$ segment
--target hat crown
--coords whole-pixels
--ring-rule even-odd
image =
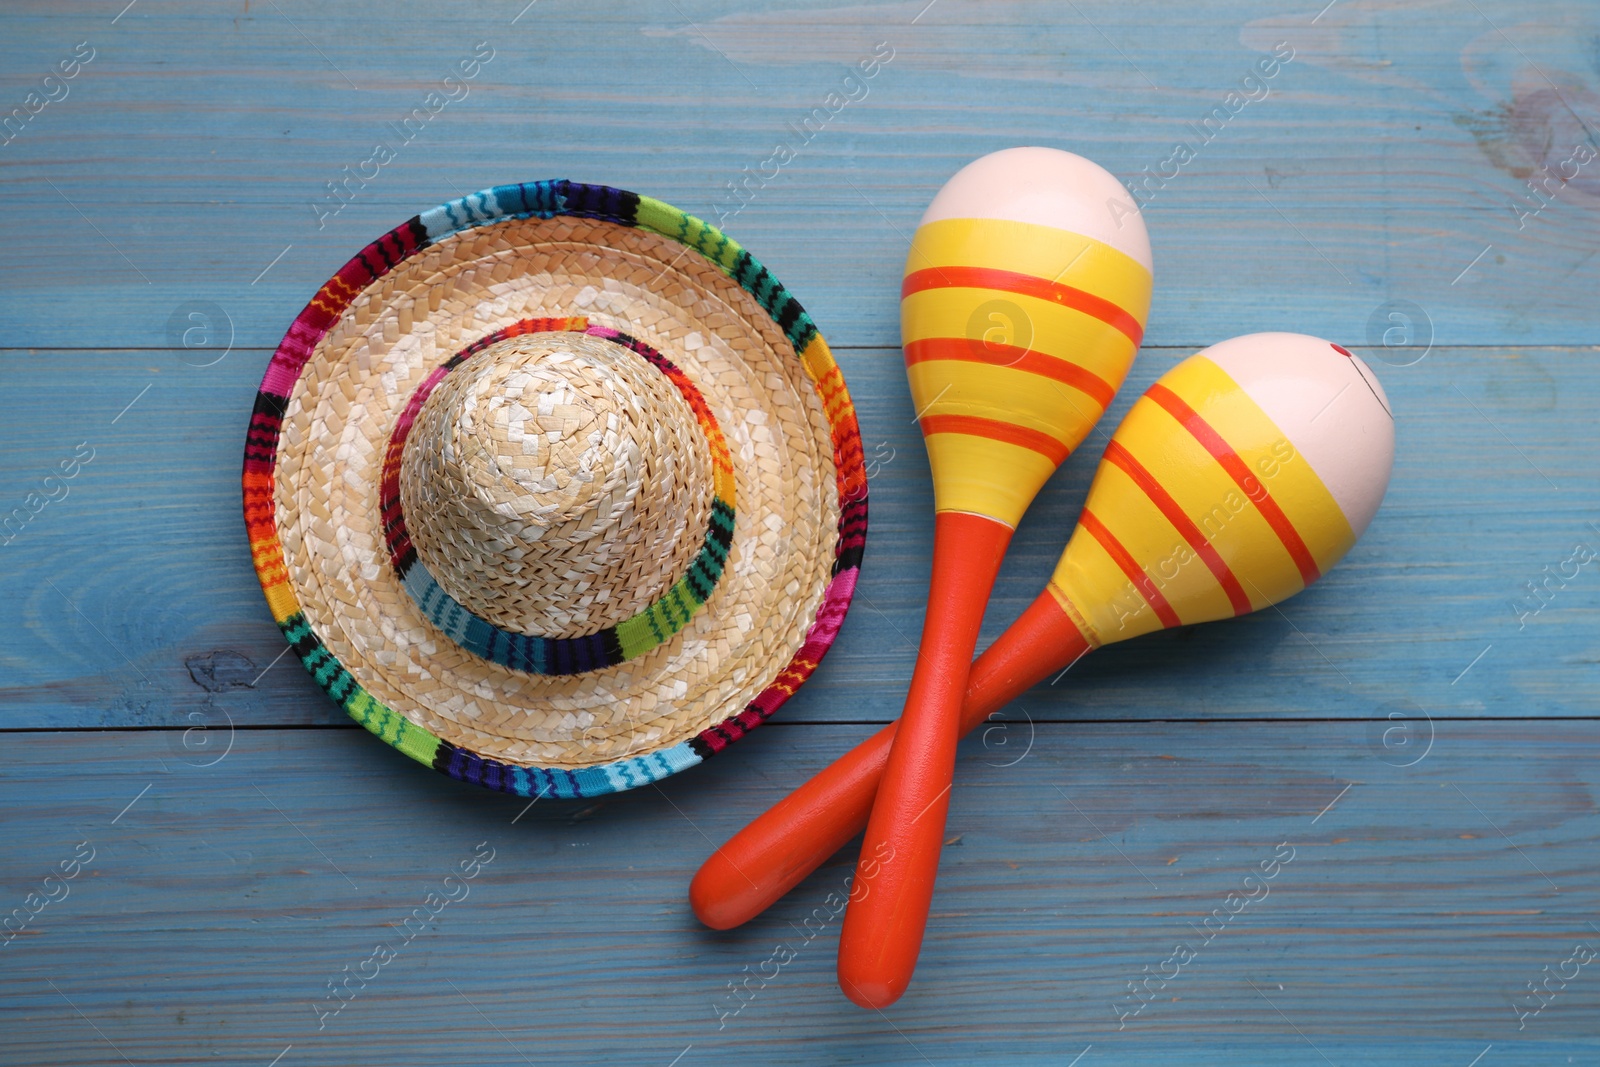
[[[443,589],[474,613],[512,632],[556,637],[575,636],[617,624],[651,603],[686,570],[699,547],[712,495],[711,462],[691,409],[672,384],[640,356],[619,345],[578,332],[513,336],[482,349],[442,379],[423,404],[405,444],[400,471],[401,501],[416,552]]]

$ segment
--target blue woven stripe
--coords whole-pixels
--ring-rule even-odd
[[[580,799],[612,793],[659,781],[704,760],[687,741],[667,749],[576,771],[519,766],[484,757],[442,741],[432,761],[435,769],[457,780],[520,796],[551,799]]]
[[[622,662],[621,648],[614,628],[575,638],[549,638],[519,634],[505,630],[470,611],[441,587],[421,560],[417,559],[408,570],[402,584],[424,615],[440,630],[466,651],[510,669],[544,675],[567,675],[587,672]]]
[[[563,189],[570,184],[564,180],[547,181],[499,186],[473,193],[441,205],[419,215],[417,219],[429,243],[464,229],[507,216],[535,216],[547,218],[564,212]]]

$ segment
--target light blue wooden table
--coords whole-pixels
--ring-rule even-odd
[[[1551,1064],[1600,1063],[1600,721],[1600,559],[1600,476],[1597,472],[1600,8],[1591,2],[1185,4],[900,2],[845,8],[508,0],[476,4],[31,0],[0,13],[0,329],[0,515],[23,513],[0,540],[1,912],[27,917],[0,950],[0,1064],[892,1064]],[[632,188],[725,223],[807,304],[840,355],[877,468],[862,590],[835,652],[781,716],[726,756],[653,788],[591,804],[521,804],[416,767],[345,720],[284,651],[248,563],[236,478],[248,409],[271,349],[316,287],[359,246],[419,209],[492,184],[556,176]],[[1397,414],[1399,454],[1387,503],[1345,564],[1281,610],[1107,648],[964,744],[932,922],[913,990],[885,1014],[858,1011],[833,986],[837,922],[805,924],[851,870],[844,854],[747,929],[713,935],[689,916],[684,888],[710,847],[898,710],[919,628],[931,526],[928,475],[896,351],[899,276],[909,234],[936,187],[968,159],[1018,143],[1086,153],[1144,191],[1158,274],[1147,345],[1107,426],[1152,378],[1200,346],[1249,330],[1313,331],[1354,348],[1377,369]],[[1049,485],[1017,536],[984,631],[991,638],[1032,598],[1073,521],[1104,438],[1098,434]],[[467,89],[402,140],[394,129],[464,58],[493,50]],[[469,895],[408,932],[403,922],[473,850],[487,857]],[[1278,857],[1269,893],[1214,930],[1200,926],[1253,869]],[[346,1003],[328,992],[382,943],[399,949]],[[373,178],[329,194],[381,141],[399,147]],[[1245,78],[1280,42],[1294,54],[1270,80]],[[796,158],[732,194],[784,142]],[[863,84],[844,75],[875,50],[891,57]],[[807,139],[793,127],[820,106],[827,121]]]

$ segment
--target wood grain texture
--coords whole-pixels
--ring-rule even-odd
[[[1524,587],[1565,562],[1576,544],[1600,545],[1600,484],[1591,449],[1600,377],[1593,348],[1439,348],[1413,367],[1389,367],[1371,355],[1399,418],[1396,472],[1384,506],[1360,545],[1322,581],[1278,610],[1107,647],[1019,703],[1034,718],[1380,717],[1397,708],[1448,716],[1594,716],[1594,664],[1600,656],[1600,563],[1579,569],[1537,614],[1519,615],[1515,603],[1539,604]],[[328,723],[345,721],[289,657],[267,671],[284,647],[252,572],[239,513],[238,467],[246,415],[268,353],[242,349],[205,368],[156,351],[49,351],[4,357],[10,418],[0,423],[0,502],[20,506],[48,470],[86,441],[95,458],[1,550],[0,598],[19,606],[21,620],[0,652],[0,722],[9,727]],[[871,467],[871,529],[860,592],[839,641],[819,672],[781,714],[788,721],[887,721],[898,714],[921,623],[931,539],[929,474],[896,350],[862,349],[839,354],[856,402]],[[1004,628],[1040,590],[1069,534],[1109,431],[1142,389],[1188,351],[1146,349],[1106,421],[1046,488],[1018,531],[987,617],[985,643]]]
[[[1600,572],[1590,563],[1520,620],[1516,603],[1583,544],[1600,547],[1595,292],[1600,160],[1535,193],[1600,127],[1593,5],[1471,2],[1304,5],[995,2],[574,4],[567,0],[476,4],[22,0],[6,8],[0,54],[0,516],[31,512],[0,544],[0,598],[12,621],[0,649],[0,909],[38,910],[0,950],[0,1064],[594,1062],[665,1067],[705,1064],[1568,1064],[1600,1061],[1600,963],[1587,964],[1534,1016],[1528,989],[1600,939],[1596,866]],[[803,300],[841,356],[873,469],[871,534],[858,599],[834,652],[778,720],[714,761],[655,788],[585,806],[520,802],[446,781],[353,728],[284,652],[249,565],[237,494],[243,427],[269,351],[318,285],[366,241],[440,200],[498,183],[552,176],[631,187],[724,224]],[[1157,278],[1147,346],[1104,425],[1048,486],[1016,537],[983,631],[987,642],[1034,596],[1065,540],[1109,430],[1144,386],[1195,348],[1253,329],[1319,332],[1367,356],[1399,416],[1396,476],[1375,524],[1341,567],[1280,610],[1108,647],[1029,695],[963,746],[934,916],[917,983],[886,1017],[858,1012],[833,987],[837,918],[813,930],[853,866],[846,853],[747,929],[716,935],[694,925],[684,898],[690,874],[714,844],[899,709],[925,593],[932,492],[898,356],[897,290],[910,231],[938,185],[976,155],[1028,142],[1079,150],[1136,184],[1183,141],[1197,151],[1147,199]],[[1282,40],[1295,55],[1204,144],[1193,128]],[[494,57],[408,141],[393,130],[482,40]],[[894,56],[810,138],[794,130],[881,41]],[[495,858],[418,933],[402,924],[482,842]],[[380,941],[398,951],[337,1015],[326,984],[363,969]],[[95,858],[43,909],[44,878],[87,840]],[[1284,842],[1295,849],[1263,898],[1223,916]],[[45,474],[86,449],[93,457],[41,508]],[[330,193],[382,141],[396,150],[374,177]],[[85,47],[94,53],[62,87],[42,78]],[[1176,944],[1199,948],[1162,987]],[[795,160],[759,176],[780,141]],[[58,96],[27,116],[30,91]]]
[[[26,255],[0,262],[10,345],[163,346],[172,309],[200,297],[228,309],[243,344],[272,345],[309,294],[359,247],[420,209],[498,183],[559,176],[638,189],[711,219],[737,205],[725,187],[752,172],[881,40],[895,57],[752,197],[728,228],[767,262],[841,345],[897,344],[896,290],[910,232],[935,189],[964,162],[1002,146],[1037,143],[1077,149],[1129,180],[1160,164],[1280,40],[1296,55],[1149,200],[1158,282],[1148,340],[1194,346],[1237,333],[1294,325],[1348,344],[1364,340],[1369,315],[1392,299],[1424,307],[1441,344],[1592,342],[1593,231],[1600,204],[1600,161],[1589,164],[1535,216],[1526,178],[1544,164],[1559,166],[1600,118],[1587,39],[1596,26],[1592,9],[1573,2],[1536,19],[1512,1],[1374,8],[1349,3],[1275,15],[1221,0],[1142,11],[1107,2],[981,4],[912,0],[853,8],[770,0],[735,12],[714,3],[585,5],[543,0],[510,25],[524,4],[513,0],[461,11],[422,4],[142,0],[112,25],[120,4],[66,7],[37,0],[10,8],[0,87],[16,103],[82,40],[97,57],[3,149],[0,220]],[[496,50],[460,101],[447,105],[329,220],[312,208],[415,107],[481,39]],[[56,297],[66,288],[99,309],[64,335]]]
[[[0,793],[10,853],[0,888],[11,908],[81,840],[92,843],[94,861],[4,949],[0,1039],[12,1064],[113,1064],[171,1062],[265,1063],[292,1044],[282,1063],[598,1062],[663,1067],[692,1044],[682,1063],[1065,1063],[1091,1043],[1095,1063],[1321,1062],[1310,1046],[1342,1064],[1467,1063],[1490,1043],[1504,1063],[1590,1062],[1600,1051],[1600,985],[1587,968],[1520,1030],[1512,998],[1582,941],[1595,945],[1598,744],[1591,723],[1447,723],[1414,767],[1387,766],[1359,723],[1055,725],[964,744],[938,890],[917,983],[885,1017],[854,1009],[833,988],[837,924],[826,901],[852,871],[848,849],[750,927],[718,935],[695,924],[683,895],[693,866],[751,810],[776,798],[866,731],[855,726],[759,730],[736,758],[720,758],[662,786],[583,806],[525,801],[484,794],[417,767],[354,731],[238,731],[220,762],[184,757],[159,732],[17,736]],[[483,841],[494,857],[408,942],[402,923],[443,881]],[[1164,991],[1117,1027],[1125,986],[1168,959],[1179,942],[1197,950]],[[329,1018],[326,983],[358,970],[380,942],[397,952]],[[1258,898],[1231,917],[1200,925],[1235,892]],[[1287,857],[1265,881],[1243,882],[1276,854]],[[781,944],[796,957],[763,966]],[[753,974],[744,1001],[728,991]]]

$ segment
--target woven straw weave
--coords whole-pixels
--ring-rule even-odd
[[[549,333],[505,340],[478,354],[430,395],[406,447],[401,482],[403,504],[418,555],[441,584],[473,612],[515,632],[574,637],[623,621],[660,597],[695,557],[713,497],[709,453],[686,401],[663,376],[626,348],[579,333]]]
[[[721,261],[644,228],[599,218],[510,217],[433,238],[348,297],[281,400],[268,502],[246,452],[246,510],[268,599],[313,673],[342,667],[352,682],[320,680],[375,732],[436,767],[512,791],[582,795],[638,784],[695,762],[762,719],[815,667],[847,609],[865,523],[865,495],[853,411],[819,336],[798,356],[786,331]],[[426,377],[466,346],[521,320],[568,316],[617,330],[653,348],[692,381],[714,416],[732,458],[738,521],[722,577],[681,631],[638,657],[587,674],[543,675],[513,670],[463,650],[422,616],[389,562],[379,501],[381,466],[398,416]],[[399,491],[418,556],[442,586],[471,611],[510,631],[554,637],[582,636],[638,613],[681,577],[700,547],[712,498],[711,452],[686,400],[659,371],[622,346],[581,333],[538,333],[497,342],[459,365],[429,394],[404,445]],[[258,519],[268,504],[281,554],[283,581]],[[857,528],[845,559],[844,527]]]

